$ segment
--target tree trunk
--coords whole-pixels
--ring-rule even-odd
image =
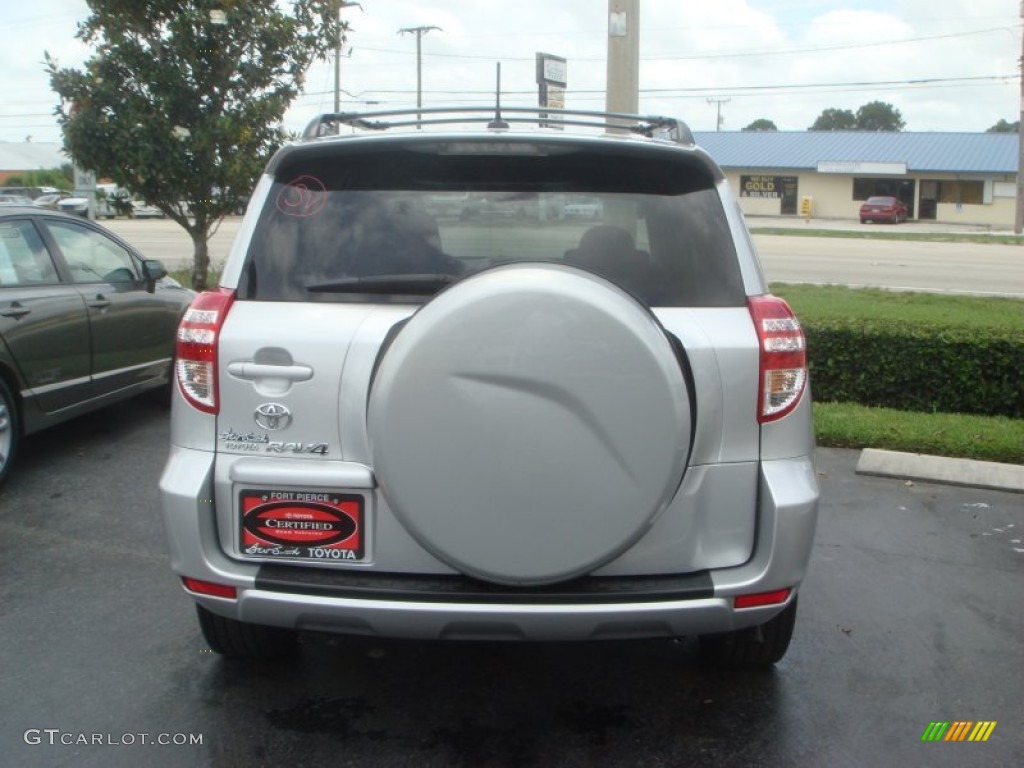
[[[189,227],[188,231],[193,243],[192,288],[197,291],[207,290],[207,285],[209,265],[208,228],[199,226],[197,221],[197,226]]]

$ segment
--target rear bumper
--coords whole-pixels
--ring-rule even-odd
[[[305,595],[288,595],[255,589],[245,591],[229,616],[253,623],[290,626],[296,629],[371,636],[450,640],[547,641],[571,641],[679,636],[719,632],[764,623],[785,606],[736,612],[727,598],[711,598],[653,603],[617,603],[597,605],[566,604],[561,605],[461,603],[455,604],[316,597]],[[215,613],[222,600],[202,598],[198,600]]]
[[[313,631],[401,638],[467,640],[585,640],[693,635],[724,632],[765,623],[787,606],[803,579],[809,560],[817,517],[818,489],[812,460],[808,457],[761,462],[756,543],[752,557],[742,566],[660,578],[611,577],[585,580],[587,589],[568,584],[532,591],[477,586],[467,590],[443,578],[422,579],[401,575],[384,585],[379,574],[363,577],[347,572],[241,563],[226,557],[220,549],[208,498],[212,499],[213,453],[173,447],[160,486],[173,568],[179,575],[236,587],[237,600],[191,594],[195,600],[214,613],[245,622]],[[766,592],[785,588],[795,589],[785,604],[736,610],[732,602],[736,595]]]

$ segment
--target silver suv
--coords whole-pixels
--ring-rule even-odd
[[[521,108],[484,118],[475,110],[324,116],[271,160],[252,200],[217,289],[197,296],[179,328],[170,453],[160,486],[173,567],[196,602],[202,632],[213,650],[232,657],[269,658],[291,651],[298,631],[462,640],[584,640],[696,635],[706,656],[725,666],[763,666],[780,660],[788,646],[816,523],[818,501],[803,333],[786,303],[770,294],[737,205],[721,171],[678,120]],[[478,124],[452,130],[456,118]],[[590,216],[574,214],[584,200]]]

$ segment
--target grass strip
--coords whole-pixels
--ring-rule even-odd
[[[872,408],[849,403],[816,402],[813,406],[817,443],[822,446],[844,448],[875,448],[906,452],[1016,464],[1024,464],[1024,420],[1007,418],[940,413],[916,413],[884,408]]]
[[[775,227],[754,227],[749,230],[754,235],[789,236],[802,237],[835,238],[952,243],[963,243],[1005,245],[1024,245],[1024,236],[980,233],[956,232],[922,232],[892,231],[881,229],[868,231],[860,230],[845,230]]]
[[[878,325],[891,324],[896,326],[923,325],[936,329],[949,328],[964,328],[978,331],[995,330],[1024,332],[1024,301],[1015,298],[959,296],[944,294],[890,291],[870,288],[853,288],[831,285],[822,286],[799,284],[773,283],[770,287],[773,293],[786,299],[804,324],[834,320],[857,324],[858,319]]]
[[[182,285],[188,288],[192,287],[192,268],[181,268],[168,271],[169,276],[176,280]],[[211,265],[208,269],[207,280],[207,285],[209,289],[215,288],[219,284],[220,274],[220,270]]]

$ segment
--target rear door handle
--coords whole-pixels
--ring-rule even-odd
[[[310,380],[313,374],[313,369],[305,365],[278,365],[257,363],[250,361],[236,361],[228,364],[228,372],[234,377],[245,380],[270,379],[268,378],[283,379],[294,382]]]
[[[87,302],[88,306],[95,309],[104,309],[110,306],[112,302],[101,295],[97,295],[96,298]]]
[[[0,310],[0,316],[18,319],[30,313],[32,310],[24,306],[17,302],[13,302],[9,307],[2,310]]]

